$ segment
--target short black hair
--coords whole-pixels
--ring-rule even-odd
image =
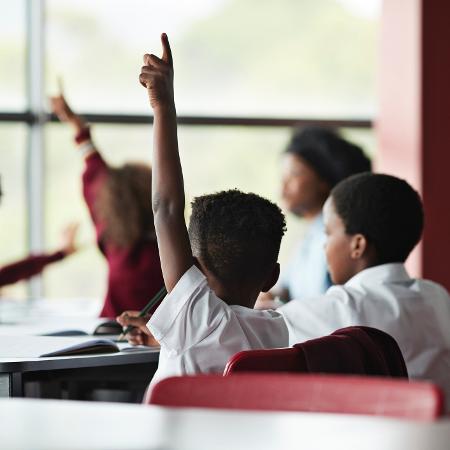
[[[424,224],[424,216],[422,202],[419,195],[406,181],[390,175],[365,173],[352,176],[341,182],[331,191],[335,209],[345,226],[346,232],[351,235],[361,233],[374,247],[376,252],[377,264],[404,262],[412,250],[420,240]]]
[[[270,201],[252,193],[244,193],[234,189],[197,197],[192,201],[192,213],[189,225],[189,233],[193,255],[201,260],[207,269],[223,282],[240,282],[244,283],[263,281],[277,261],[281,240],[286,228],[285,218],[279,207]]]
[[[287,153],[294,154],[300,157],[308,163],[322,179],[329,184],[330,189],[342,180],[357,173],[366,172],[371,170],[371,162],[359,146],[346,140],[342,137],[333,129],[315,126],[300,128],[295,131],[285,151]]]

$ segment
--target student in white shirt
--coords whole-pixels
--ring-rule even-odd
[[[411,378],[432,380],[443,388],[450,400],[450,297],[443,287],[430,281],[410,278],[403,264],[420,239],[423,227],[423,211],[420,197],[405,181],[386,175],[365,173],[348,178],[334,188],[324,207],[325,230],[327,235],[325,251],[331,276],[336,285],[329,288],[325,295],[287,304],[276,310],[283,314],[288,325],[291,344],[326,335],[340,328],[355,325],[365,325],[383,330],[395,338],[403,354]]]
[[[253,309],[258,293],[271,289],[279,275],[278,253],[285,226],[284,216],[278,206],[254,194],[245,194],[236,190],[221,192],[196,198],[192,205],[192,213],[188,232],[184,217],[184,192],[182,171],[178,152],[176,114],[173,93],[173,69],[171,52],[167,36],[162,35],[163,56],[145,55],[140,80],[147,89],[151,105],[154,111],[154,133],[152,183],[152,198],[155,226],[163,275],[168,294],[151,318],[136,318],[132,312],[122,314],[117,320],[123,325],[134,325],[140,327],[129,337],[132,343],[152,344],[156,340],[161,346],[159,365],[151,384],[168,376],[203,373],[222,373],[229,357],[242,350],[288,346],[288,332],[283,317],[277,311],[258,311]]]

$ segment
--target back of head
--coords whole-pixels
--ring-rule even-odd
[[[105,227],[103,238],[119,247],[129,247],[134,245],[140,240],[154,237],[154,227],[151,203],[151,168],[146,164],[132,163],[116,168],[109,168],[107,179],[100,189],[96,205],[96,209]]]
[[[332,129],[319,127],[308,127],[297,130],[294,134],[285,152],[297,155],[307,162],[317,173],[320,177],[328,183],[331,188],[344,179],[351,175],[362,172],[366,172],[371,170],[371,163],[360,147],[344,139]]]
[[[341,182],[332,190],[331,194],[336,212],[343,222],[347,233],[351,235],[362,234],[375,249],[378,264],[398,262],[404,262],[412,250],[419,241],[423,230],[424,218],[422,203],[418,193],[404,180],[389,175],[364,173],[352,176]]]
[[[253,193],[243,193],[237,190],[229,190],[195,198],[192,204],[192,213],[189,226],[189,234],[193,253],[222,283],[255,283],[265,279],[277,261],[281,240],[286,228],[284,216],[277,205]]]

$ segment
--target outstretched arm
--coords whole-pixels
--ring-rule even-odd
[[[153,140],[152,199],[155,226],[159,249],[162,271],[167,291],[170,292],[182,276],[194,263],[184,216],[185,199],[182,170],[178,150],[176,115],[173,86],[173,62],[168,37],[164,33],[161,37],[163,49],[162,59],[150,54],[144,55],[144,62],[139,79],[141,84],[147,88],[150,104],[154,111]]]
[[[80,149],[82,149],[84,158],[87,158],[97,151],[92,142],[91,139],[89,126],[82,117],[75,113],[70,107],[62,93],[60,95],[50,98],[51,106],[53,112],[58,118],[62,122],[68,123],[73,129],[76,141]]]
[[[64,228],[62,234],[62,240],[60,249],[52,253],[35,255],[31,255],[24,259],[8,265],[0,267],[0,287],[18,282],[18,281],[28,279],[42,272],[47,265],[61,260],[77,251],[79,249],[76,245],[76,235],[78,227],[78,223],[71,223]]]
[[[89,209],[90,215],[96,227],[97,236],[101,236],[104,228],[104,225],[98,216],[95,206],[99,190],[106,178],[108,171],[108,167],[92,141],[90,133],[90,128],[83,118],[72,110],[61,91],[60,95],[50,98],[51,106],[53,112],[61,122],[68,123],[72,128],[74,132],[74,139],[78,145],[78,149],[86,163],[85,169],[82,177],[83,187],[83,195]]]

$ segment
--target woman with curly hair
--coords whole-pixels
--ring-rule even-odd
[[[151,203],[151,168],[144,164],[126,164],[121,167],[111,167],[104,160],[92,141],[89,126],[82,118],[71,110],[63,95],[50,98],[53,111],[62,122],[68,123],[73,127],[78,150],[85,161],[85,169],[82,177],[83,194],[96,230],[97,242],[100,250],[106,258],[108,266],[108,285],[101,317],[115,317],[126,310],[140,310],[147,304],[150,298],[156,294],[163,285],[158,249],[156,241]]]

